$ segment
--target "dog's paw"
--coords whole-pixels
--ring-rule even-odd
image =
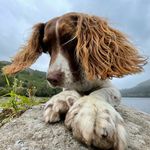
[[[44,119],[46,123],[51,123],[59,121],[62,115],[65,115],[69,109],[73,104],[76,100],[80,98],[80,95],[75,91],[64,91],[54,96],[45,104],[44,113]]]
[[[68,128],[72,130],[73,134],[73,136],[79,140],[80,141],[88,145],[89,146],[93,145],[94,146],[103,149],[108,149],[112,148],[116,150],[124,150],[126,146],[126,133],[123,120],[119,113],[109,104],[107,102],[95,99],[89,96],[85,96],[85,97],[79,99],[69,110],[66,116],[65,123],[65,124]]]

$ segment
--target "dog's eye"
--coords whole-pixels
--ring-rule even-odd
[[[51,56],[51,45],[43,45],[42,49],[43,47],[43,52],[47,54],[50,54]]]
[[[43,51],[43,52],[48,54],[48,52],[51,56],[51,41],[48,41],[46,37],[45,39],[44,37],[42,45]]]

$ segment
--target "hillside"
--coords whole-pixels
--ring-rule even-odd
[[[127,97],[150,97],[150,79],[148,80],[147,80],[143,82],[140,83],[134,87],[129,89],[123,89],[121,90],[122,96]]]
[[[47,96],[51,96],[57,93],[61,89],[53,89],[48,86],[46,79],[46,73],[41,71],[31,69],[27,69],[15,75],[8,77],[9,81],[12,87],[14,80],[14,78],[17,78],[19,83],[20,80],[24,89],[27,89],[35,87],[36,88],[36,92],[35,95],[38,96],[43,97]],[[2,67],[10,63],[11,62],[4,61],[0,61],[0,95],[3,95],[8,92],[9,88],[7,87],[6,80],[3,74],[2,73]],[[22,90],[20,94],[24,95],[28,94],[24,91],[26,90]]]
[[[20,80],[23,81],[23,87],[26,88],[36,87],[36,91],[35,95],[37,96],[48,97],[53,95],[60,91],[60,89],[54,89],[50,88],[47,84],[46,78],[46,74],[47,73],[36,70],[31,69],[27,69],[13,76],[9,77],[8,77],[11,84],[12,86],[15,77],[16,78],[20,81]],[[121,92],[122,96],[125,97],[150,97],[150,79],[140,83],[134,87],[129,89],[122,89]],[[6,65],[10,63],[11,62],[4,61],[0,61],[0,95],[3,95],[8,92],[9,89],[5,87],[7,87],[7,85],[5,79],[6,78],[2,75],[1,68]],[[21,91],[22,95],[26,95],[27,94],[23,91]]]

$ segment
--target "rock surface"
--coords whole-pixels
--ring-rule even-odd
[[[66,129],[63,123],[64,122],[49,125],[44,123],[42,115],[43,113],[43,107],[41,106],[37,106],[27,111],[21,116],[4,125],[4,126],[0,128],[0,150],[94,150],[94,148],[89,148],[76,141],[72,136],[71,132]],[[120,112],[124,119],[126,124],[129,136],[129,145],[128,149],[131,150],[150,150],[150,115],[134,110],[125,106],[120,106],[120,107],[116,109]]]

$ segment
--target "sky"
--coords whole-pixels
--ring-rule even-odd
[[[150,0],[0,0],[0,61],[3,60],[10,61],[11,57],[14,56],[19,49],[25,42],[31,32],[31,29],[33,25],[39,22],[46,22],[54,17],[62,15],[69,12],[82,12],[106,18],[112,26],[127,34],[130,39],[133,43],[139,50],[143,56],[150,57]],[[119,88],[123,89],[132,87],[145,80],[150,79],[150,62],[144,67],[144,72],[134,75],[130,75],[123,78],[117,79],[113,79],[112,82]],[[31,68],[43,71],[47,71],[50,58],[47,54],[43,54]]]

